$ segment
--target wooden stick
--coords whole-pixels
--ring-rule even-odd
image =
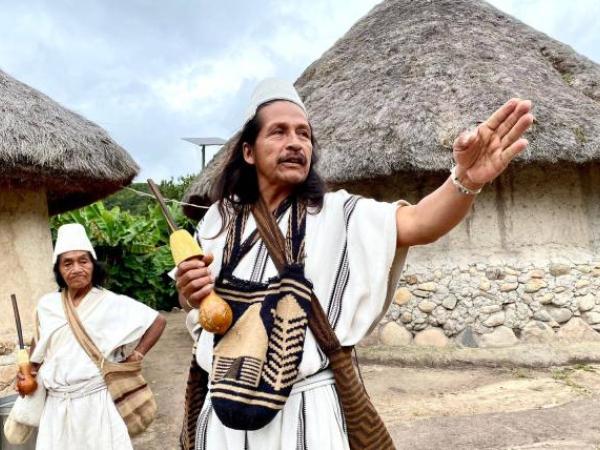
[[[147,182],[152,192],[159,204],[162,210],[164,216],[172,233],[178,230],[178,226],[175,223],[169,211],[157,185],[156,185],[152,179],[147,179]]]
[[[21,321],[17,301],[15,294],[11,294],[11,299],[16,325],[20,350],[25,348]]]

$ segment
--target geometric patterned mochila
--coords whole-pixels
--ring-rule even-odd
[[[280,216],[290,207],[286,243],[286,266],[279,276],[266,283],[257,283],[235,278],[232,273],[241,259],[258,240],[258,232],[253,233],[242,244],[241,237],[250,210],[244,209],[235,217],[228,231],[221,273],[215,284],[215,291],[231,306],[233,313],[232,327],[222,336],[214,335],[214,352],[211,377],[211,402],[215,412],[223,424],[230,428],[242,430],[257,430],[269,423],[285,404],[298,375],[311,306],[312,284],[304,277],[304,239],[306,223],[306,209],[303,203],[292,200],[284,203],[276,213]]]
[[[342,347],[338,339],[327,315],[321,306],[319,301],[313,294],[311,302],[311,314],[309,320],[309,327],[319,346],[329,360],[329,366],[333,373],[335,381],[335,386],[342,408],[347,436],[351,450],[396,450],[393,441],[385,425],[370,400],[363,383],[358,378],[352,357],[353,347]],[[270,214],[263,203],[258,203],[253,211],[257,221],[257,225],[266,247],[279,273],[283,273],[286,263],[286,248],[289,244],[281,245],[285,240]],[[297,448],[306,448],[305,441],[299,441]],[[304,392],[302,398],[304,402]]]

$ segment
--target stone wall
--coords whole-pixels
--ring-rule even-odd
[[[452,267],[447,265],[434,270],[416,272],[409,264],[401,279],[391,307],[379,328],[371,338],[371,343],[378,341],[390,345],[405,345],[410,343],[439,346],[456,345],[474,347],[489,347],[511,345],[518,343],[546,343],[555,340],[600,340],[600,260],[583,263],[550,263],[544,266],[530,264],[494,265],[476,263]]]
[[[9,393],[15,376],[15,359],[14,350],[17,339],[10,298],[10,294],[16,294],[19,304],[25,334],[28,341],[32,336],[35,304],[42,295],[56,289],[51,267],[52,257],[52,244],[48,221],[46,197],[45,192],[37,192],[0,189],[0,354],[0,397]]]

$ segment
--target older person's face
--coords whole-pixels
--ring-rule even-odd
[[[70,251],[64,253],[59,256],[59,271],[69,289],[83,289],[91,286],[92,282],[93,268],[92,260],[90,254],[86,251]]]
[[[256,166],[259,187],[273,186],[280,187],[292,187],[303,182],[307,177],[309,172],[312,154],[311,129],[304,111],[294,103],[286,101],[277,101],[262,108],[259,112],[259,118],[262,126],[254,145],[244,144],[244,158],[248,163]]]

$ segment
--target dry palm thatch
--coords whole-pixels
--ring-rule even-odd
[[[137,173],[138,167],[128,153],[111,139],[105,131],[85,118],[68,110],[38,91],[18,81],[0,70],[0,188],[16,187],[30,189],[42,189],[46,190],[50,215],[89,204],[114,192],[130,182]]]
[[[309,66],[297,81],[296,86],[305,102],[322,149],[319,171],[330,185],[349,187],[365,180],[376,180],[380,183],[404,173],[441,172],[451,167],[451,143],[460,131],[472,127],[511,97],[530,98],[534,103],[536,122],[528,136],[531,146],[518,161],[529,164],[582,163],[600,160],[600,66],[578,54],[568,46],[548,37],[482,1],[476,0],[385,0],[358,22],[330,49],[318,60]],[[225,156],[227,145],[192,186],[187,197],[193,201],[205,198]]]

